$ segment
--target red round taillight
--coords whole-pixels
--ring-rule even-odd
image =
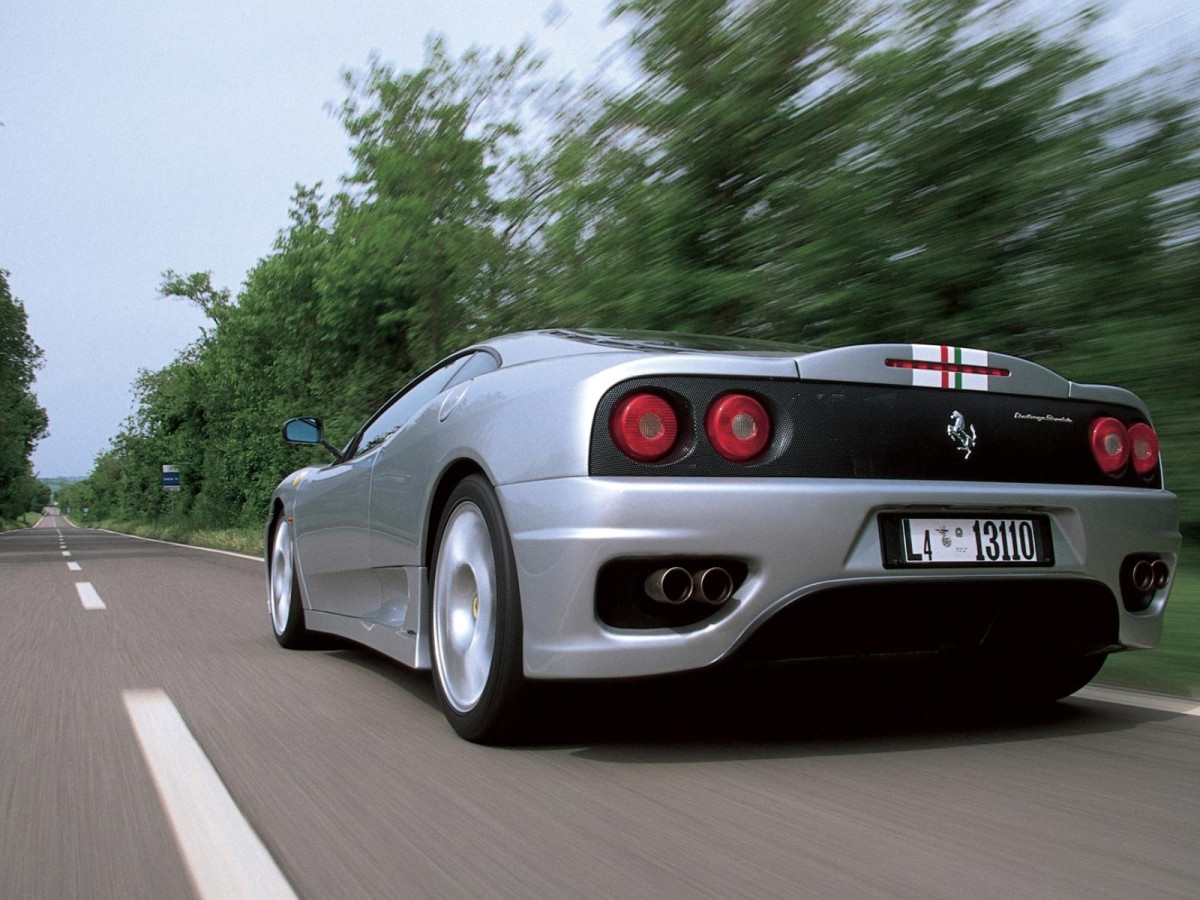
[[[1090,441],[1093,454],[1102,471],[1109,475],[1114,475],[1121,471],[1129,460],[1130,452],[1129,432],[1121,422],[1111,417],[1101,417],[1092,422],[1090,430]]]
[[[1152,472],[1157,464],[1159,455],[1159,443],[1155,431],[1147,424],[1139,423],[1131,426],[1128,430],[1131,460],[1134,468],[1137,473],[1144,476]]]
[[[666,400],[655,394],[640,392],[628,395],[619,402],[610,418],[610,430],[613,440],[621,451],[634,460],[641,462],[652,462],[664,458],[674,447],[679,433],[677,417],[673,409]]]
[[[705,424],[708,437],[715,450],[725,459],[736,462],[748,461],[759,455],[769,442],[771,429],[769,416],[760,402],[748,395],[732,393],[717,398],[707,412]]]

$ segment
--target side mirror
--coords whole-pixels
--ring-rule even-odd
[[[323,427],[321,419],[313,417],[299,417],[288,420],[283,427],[283,438],[287,443],[306,445],[321,445],[331,452],[335,457],[341,457],[341,451],[325,440],[323,433]]]
[[[296,444],[320,444],[323,440],[323,427],[322,422],[319,418],[307,417],[289,419],[283,426],[283,437],[286,442]]]

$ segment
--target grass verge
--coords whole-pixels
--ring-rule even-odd
[[[28,512],[19,517],[15,520],[0,519],[0,532],[21,529],[31,527],[41,518],[41,514],[36,512]]]
[[[263,557],[263,531],[259,528],[199,528],[166,522],[135,522],[110,520],[94,521],[75,521],[77,525],[94,528],[103,528],[127,534],[184,544],[236,552],[259,557]]]

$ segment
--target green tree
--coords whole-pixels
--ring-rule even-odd
[[[36,483],[32,476],[31,455],[38,440],[47,434],[48,419],[31,389],[36,370],[41,364],[42,352],[28,335],[26,311],[20,300],[12,296],[8,282],[8,271],[0,269],[0,518],[13,518],[27,511],[37,492]]]
[[[43,482],[39,481],[35,484],[33,496],[30,503],[30,511],[39,511],[45,507],[51,505],[53,498],[53,492],[51,486]]]
[[[443,40],[435,38],[428,42],[425,65],[416,73],[400,73],[372,58],[367,72],[345,76],[349,95],[340,110],[355,166],[333,204],[329,254],[318,283],[318,323],[324,338],[346,362],[341,376],[364,392],[350,398],[352,406],[376,404],[396,387],[395,373],[415,373],[476,334],[499,328],[498,312],[505,299],[510,243],[528,206],[504,194],[518,175],[519,106],[527,99],[538,64],[525,47],[491,56],[472,49],[457,63],[449,57]]]
[[[634,0],[616,5],[614,14],[631,22],[629,49],[644,76],[633,88],[602,103],[600,111],[562,139],[553,165],[563,181],[546,199],[547,278],[541,289],[553,296],[559,318],[598,324],[729,333],[777,332],[783,309],[803,302],[783,257],[818,238],[829,214],[821,204],[820,188],[859,141],[869,99],[846,69],[865,41],[863,24],[854,18],[855,4],[829,0],[801,4],[776,0],[737,4],[714,0]]]
[[[183,489],[175,499],[174,511],[206,525],[259,522],[272,490],[282,476],[313,455],[279,441],[277,425],[291,415],[322,413],[332,439],[345,441],[368,414],[410,378],[454,347],[505,327],[514,295],[511,285],[524,222],[533,208],[520,191],[531,170],[520,148],[522,106],[534,90],[538,64],[525,49],[491,55],[471,50],[459,61],[451,60],[441,40],[430,40],[423,69],[401,74],[373,58],[364,73],[346,75],[348,97],[338,113],[350,138],[355,168],[328,202],[317,187],[297,186],[288,227],[250,273],[236,302],[205,273],[164,272],[160,294],[198,304],[212,322],[201,338],[169,366],[139,376],[137,409],[88,479],[89,500],[101,517],[162,516],[171,508],[158,485],[161,463],[178,465]]]

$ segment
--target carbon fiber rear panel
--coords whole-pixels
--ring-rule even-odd
[[[1089,448],[1089,425],[1099,416],[1113,416],[1128,425],[1145,420],[1136,409],[1085,401],[942,389],[756,379],[737,380],[679,376],[626,381],[607,392],[596,410],[590,452],[590,474],[605,475],[857,478],[1065,484],[1095,484],[1161,488],[1160,467],[1142,478],[1129,467],[1114,477],[1103,474]],[[610,438],[608,420],[616,403],[633,389],[652,390],[669,400],[680,419],[681,440],[677,450],[660,463],[637,463],[622,454]],[[753,395],[768,408],[774,426],[771,441],[763,455],[747,464],[732,464],[715,453],[704,432],[704,415],[714,398],[733,389]],[[950,432],[972,436],[969,449]]]

